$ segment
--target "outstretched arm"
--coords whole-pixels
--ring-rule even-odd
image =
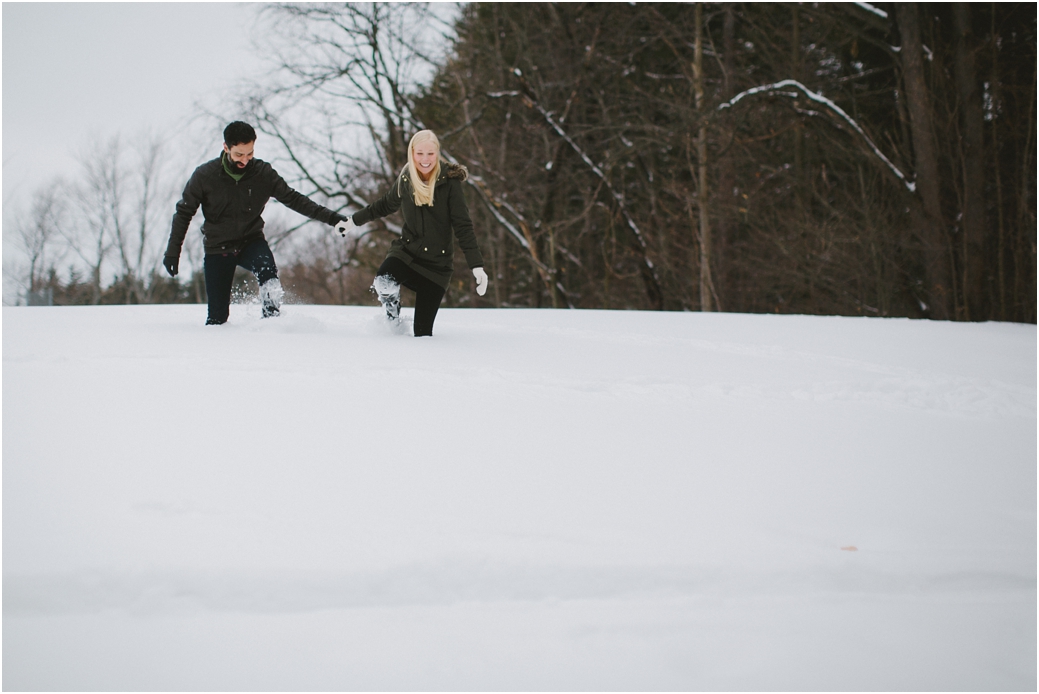
[[[402,182],[399,175],[395,182],[381,198],[353,215],[352,219],[354,223],[359,226],[379,218],[387,216],[397,211],[401,205]]]
[[[285,182],[283,178],[271,169],[272,174],[275,178],[272,196],[287,207],[309,218],[334,226],[344,218],[342,215],[313,201],[306,196],[293,189]]]

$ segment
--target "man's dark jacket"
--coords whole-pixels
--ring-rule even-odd
[[[404,222],[401,237],[393,241],[388,255],[404,262],[415,271],[446,289],[449,285],[453,270],[453,231],[469,267],[474,268],[484,264],[463,193],[462,183],[468,179],[468,170],[463,166],[444,162],[435,186],[433,206],[417,206],[415,202],[407,167],[402,171],[395,183],[382,198],[354,214],[352,218],[355,224],[361,225],[401,210]]]
[[[238,253],[249,243],[263,238],[264,222],[260,215],[271,196],[298,213],[333,226],[345,217],[316,203],[288,186],[284,179],[266,162],[255,158],[245,167],[242,178],[238,182],[223,169],[222,156],[198,166],[188,181],[181,199],[176,205],[166,256],[178,257],[191,220],[201,204],[204,217],[203,229],[205,254]]]

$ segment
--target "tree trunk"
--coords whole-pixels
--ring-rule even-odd
[[[934,132],[933,113],[925,77],[919,10],[915,3],[904,3],[898,6],[897,19],[902,40],[901,57],[914,154],[917,192],[922,207],[914,210],[914,220],[923,250],[927,287],[929,317],[942,320],[950,319],[953,313],[951,309],[953,300],[951,262],[945,242],[941,210],[939,169]]]
[[[548,267],[548,273],[543,278],[547,291],[551,296],[553,308],[559,308],[561,299],[565,302],[565,298],[559,296],[559,292],[556,286],[560,279],[557,266],[555,242],[553,224],[555,220],[556,206],[555,202],[558,185],[558,173],[561,168],[561,163],[566,151],[566,145],[565,141],[560,141],[556,147],[552,161],[552,165],[546,175],[545,200],[541,213],[540,221],[548,236],[548,249],[545,260]]]
[[[733,154],[729,153],[717,160],[716,202],[713,206],[715,232],[714,265],[712,269],[715,290],[721,289],[722,296],[715,295],[718,304],[715,308],[722,310],[721,302],[727,288],[728,244],[733,232],[734,219],[732,202],[736,185],[736,179],[733,161]],[[723,68],[723,76],[721,100],[726,101],[735,96],[735,13],[731,4],[725,4],[724,11],[722,44],[723,48],[722,64]],[[726,143],[732,139],[731,128],[725,127],[719,140]]]
[[[794,173],[793,177],[795,197],[799,211],[803,212],[804,202],[804,181],[803,160],[804,128],[799,115],[795,115],[795,121],[793,131],[793,159]],[[800,21],[798,4],[793,4],[792,10],[791,75],[793,79],[803,83],[803,75],[800,44]]]
[[[966,3],[955,3],[953,10],[957,38],[955,65],[957,87],[963,131],[963,184],[964,188],[962,216],[964,239],[963,280],[963,303],[966,319],[982,320],[988,316],[984,278],[986,254],[985,249],[986,228],[984,192],[984,117],[981,93],[978,86],[970,5]]]
[[[707,181],[707,132],[705,115],[703,64],[703,3],[697,3],[695,11],[696,38],[694,64],[695,96],[697,113],[700,123],[697,141],[699,230],[700,264],[700,306],[702,311],[713,311],[713,284],[711,276],[711,234],[709,216],[709,199]]]
[[[1027,130],[1025,145],[1021,150],[1020,176],[1017,197],[1017,237],[1018,249],[1015,254],[1015,285],[1020,287],[1016,295],[1020,297],[1029,296],[1035,298],[1037,291],[1036,200],[1036,154],[1033,136],[1036,134],[1036,72],[1034,67],[1028,102],[1027,115],[1023,122]],[[1036,323],[1036,304],[1022,299],[1020,300],[1021,310],[1016,319]]]
[[[1006,245],[1003,191],[1001,169],[999,119],[993,118],[991,123],[992,141],[990,150],[992,157],[996,191],[997,231],[997,278],[998,286],[999,320],[1007,321],[1006,284],[1006,269],[1005,265]],[[999,52],[995,20],[996,14],[993,7],[991,15],[991,25],[989,38],[991,49],[991,97],[994,105],[1000,103],[999,56]]]

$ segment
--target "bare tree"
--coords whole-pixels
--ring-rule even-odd
[[[700,119],[697,137],[697,169],[696,176],[698,193],[697,204],[699,212],[698,227],[698,240],[700,248],[700,307],[702,311],[712,311],[715,304],[713,300],[715,293],[711,274],[712,241],[709,209],[710,203],[710,191],[708,183],[707,123],[706,104],[704,85],[705,80],[703,60],[704,46],[703,3],[697,3],[695,11],[695,56],[693,65],[695,100],[695,106]]]
[[[175,196],[161,138],[142,134],[135,145],[128,148],[119,136],[95,142],[80,156],[82,179],[76,190],[72,223],[63,229],[63,240],[87,270],[93,303],[101,302],[106,283],[114,280],[123,295],[116,300],[126,303],[146,303],[151,302],[158,284],[157,270],[169,231],[168,212],[173,206]]]
[[[61,260],[64,254],[63,246],[57,242],[67,222],[67,210],[65,200],[61,193],[66,185],[59,179],[42,187],[33,195],[28,212],[20,216],[14,224],[14,238],[25,255],[25,266],[18,272],[19,282],[30,297],[43,289],[47,276]]]
[[[446,49],[443,37],[449,27],[432,6],[409,3],[354,3],[330,4],[282,3],[265,6],[264,11],[272,21],[273,34],[265,45],[273,45],[271,78],[263,85],[251,85],[241,101],[244,108],[260,125],[262,131],[275,137],[283,146],[299,177],[320,193],[342,195],[347,203],[356,175],[366,171],[382,178],[392,177],[405,162],[408,134],[420,125],[413,120],[412,95],[422,80],[430,74]]]
[[[103,268],[110,252],[116,247],[121,231],[116,227],[122,223],[120,212],[122,192],[122,177],[118,162],[120,149],[118,137],[113,137],[106,142],[96,141],[80,156],[84,179],[75,192],[76,214],[73,224],[62,234],[68,246],[84,265],[89,275],[90,303],[97,304],[101,302],[103,287]]]
[[[176,189],[170,177],[165,141],[158,136],[144,134],[139,137],[127,176],[131,188],[129,206],[125,211],[128,223],[117,225],[121,236],[117,239],[124,275],[128,284],[129,300],[144,303],[152,302],[159,266],[165,248],[169,224],[169,207],[176,194]]]
[[[903,3],[898,7],[897,18],[902,40],[901,52],[904,84],[909,114],[916,173],[916,181],[922,206],[913,208],[924,251],[925,263],[929,277],[929,302],[931,315],[939,320],[953,317],[952,305],[956,294],[947,243],[940,199],[940,173],[931,97],[927,85],[924,62],[924,47],[921,32],[919,7],[914,3]]]
[[[322,197],[336,210],[357,210],[393,180],[406,161],[407,144],[411,134],[428,126],[415,113],[416,94],[444,62],[452,30],[443,6],[402,3],[361,3],[327,4],[287,3],[268,6],[265,11],[274,21],[273,87],[251,86],[241,103],[260,131],[275,138],[283,149],[294,178],[306,187],[307,195]],[[541,261],[525,217],[496,191],[496,183],[474,171],[467,183],[508,236],[516,240],[549,289],[554,283],[551,266]],[[440,133],[443,157],[452,162],[451,138],[482,115],[482,110],[455,129]],[[384,219],[368,234],[382,232],[384,246],[397,230]],[[271,239],[275,245],[303,225],[287,227],[282,236]],[[349,270],[350,263],[332,263],[337,272]],[[565,296],[564,287],[555,281],[556,288]]]
[[[955,73],[962,127],[961,167],[963,186],[962,221],[963,234],[962,263],[963,310],[966,320],[982,315],[982,305],[985,300],[984,271],[986,257],[985,240],[984,170],[984,120],[982,96],[976,66],[976,48],[972,26],[971,7],[970,3],[954,3],[953,10],[957,39],[955,43]]]

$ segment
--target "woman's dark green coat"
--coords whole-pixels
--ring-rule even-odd
[[[404,170],[389,191],[380,199],[354,214],[353,222],[359,226],[401,210],[404,222],[401,237],[393,241],[388,256],[400,259],[417,272],[445,288],[449,285],[453,269],[454,236],[470,268],[483,266],[484,262],[475,237],[473,226],[463,194],[463,182],[469,177],[465,166],[445,163],[437,180],[432,207],[415,205],[408,169]]]

